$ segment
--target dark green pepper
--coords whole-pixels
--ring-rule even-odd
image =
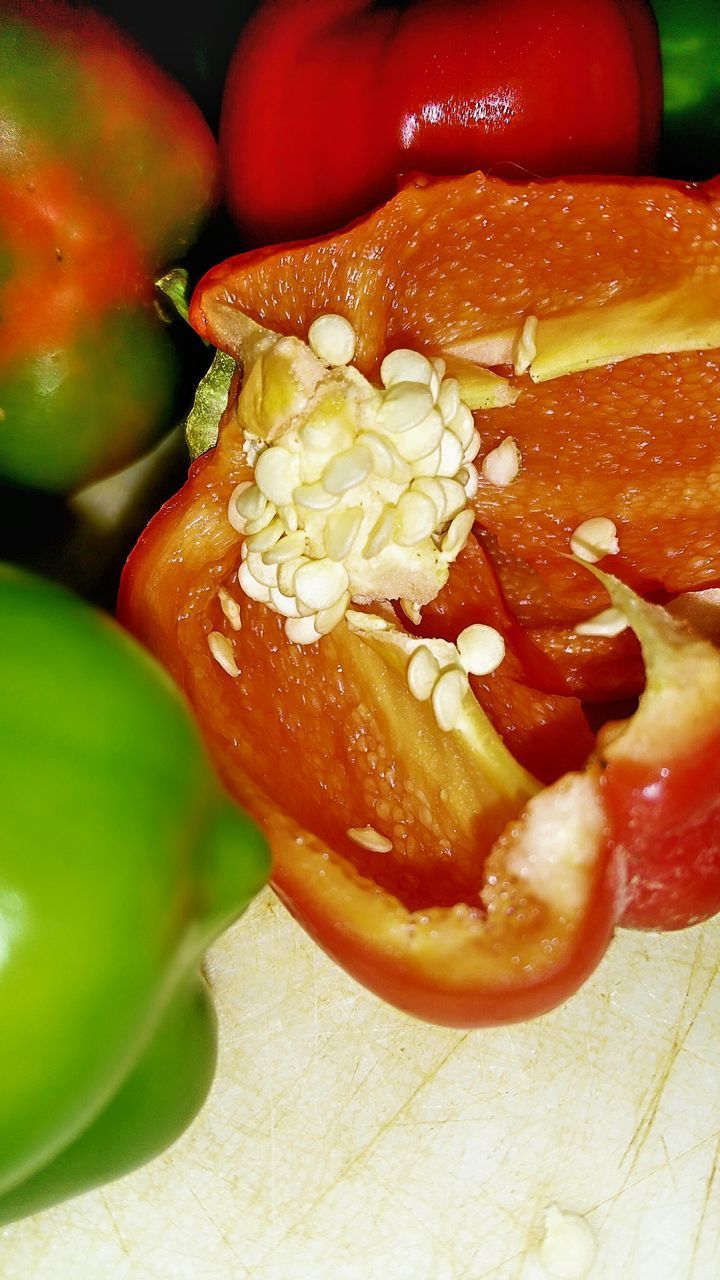
[[[166,264],[186,252],[214,198],[217,180],[215,143],[206,122],[187,94],[93,10],[39,0],[0,0],[0,480],[65,494],[124,465],[144,450],[171,417],[177,370],[174,349],[155,303],[154,281]]]
[[[215,777],[182,698],[152,660],[117,625],[56,586],[6,567],[0,568],[0,765],[4,801],[0,814],[0,1024],[8,1050],[0,1058],[0,1222],[14,1219],[125,1172],[159,1152],[178,1136],[202,1103],[213,1074],[216,1040],[214,1016],[198,966],[209,943],[242,912],[266,879],[269,861],[262,837],[226,796]]]
[[[720,6],[716,0],[652,0],[659,31],[662,57],[664,102],[662,148],[662,165],[664,172],[674,177],[704,179],[715,175],[720,168]]]

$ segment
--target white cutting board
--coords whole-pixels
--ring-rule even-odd
[[[716,1280],[720,1275],[720,920],[675,936],[621,935],[591,982],[565,1007],[522,1027],[467,1033],[426,1026],[388,1008],[352,982],[316,948],[268,891],[212,951],[209,966],[221,1020],[221,1055],[216,1083],[201,1116],[170,1153],[126,1179],[0,1232],[1,1280],[474,1280],[534,1280],[543,1275],[535,1250],[550,1204],[583,1214],[595,1233],[598,1250],[592,1280]]]

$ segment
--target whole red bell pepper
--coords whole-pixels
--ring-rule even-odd
[[[217,148],[206,122],[187,94],[93,9],[42,0],[0,1],[0,479],[63,494],[132,460],[168,425],[178,373],[174,348],[155,304],[154,281],[166,264],[185,253],[217,195]]]
[[[415,3],[377,5],[365,0],[264,0],[243,29],[228,72],[222,110],[221,139],[228,204],[243,232],[255,243],[316,233],[336,227],[392,194],[399,174],[415,170],[437,174],[463,173],[480,168],[512,172],[524,167],[533,174],[650,172],[658,144],[662,93],[657,29],[646,0],[549,0],[419,0]]]

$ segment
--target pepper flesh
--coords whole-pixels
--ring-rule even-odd
[[[398,176],[415,170],[445,174],[521,167],[535,174],[651,172],[660,128],[661,80],[657,32],[650,7],[642,0],[555,1],[540,6],[530,0],[425,0],[407,5],[374,5],[365,0],[265,0],[243,28],[229,71],[223,98],[221,141],[229,206],[244,234],[256,243],[319,233],[341,225],[393,194]]]
[[[171,341],[153,303],[153,282],[165,261],[186,250],[214,199],[217,178],[214,140],[190,98],[92,10],[24,1],[0,8],[0,475],[1,479],[61,494],[116,469],[136,456],[169,420],[177,372]]]
[[[122,1173],[149,1158],[177,1136],[203,1101],[214,1068],[215,1034],[212,1011],[197,970],[204,952],[220,931],[242,912],[267,876],[267,854],[262,838],[220,789],[186,709],[165,676],[115,624],[56,587],[6,567],[0,569],[2,770],[7,792],[0,819],[0,1014],[10,1052],[0,1062],[0,1219],[8,1220]],[[182,1042],[184,1062],[172,1061]]]

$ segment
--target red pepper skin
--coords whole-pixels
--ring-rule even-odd
[[[684,929],[720,912],[720,730],[720,653],[715,646],[665,610],[643,602],[617,584],[610,585],[611,598],[625,613],[639,638],[647,668],[647,684],[637,711],[629,721],[605,724],[598,736],[598,758],[602,766],[601,793],[609,824],[610,845],[625,885],[619,923],[633,929]]]
[[[436,174],[526,168],[535,175],[650,172],[658,148],[662,98],[659,44],[654,18],[645,0],[555,0],[540,6],[533,0],[423,0],[407,5],[377,7],[365,0],[265,0],[242,33],[229,68],[222,109],[221,140],[229,208],[248,239],[256,243],[320,233],[342,224],[393,194],[398,175],[415,170]]]
[[[609,766],[604,776],[604,801],[611,820],[611,835],[615,848],[623,850],[628,872],[628,900],[621,919],[622,926],[639,929],[681,929],[708,919],[720,911],[720,734],[715,734],[690,754],[658,768],[624,761]]]
[[[608,832],[613,854],[625,883],[623,907],[619,919],[622,926],[643,929],[674,930],[696,924],[720,912],[720,730],[720,653],[708,640],[701,638],[668,612],[626,596],[623,600],[614,586],[614,601],[624,608],[640,639],[648,671],[647,685],[634,718],[622,724],[608,723],[598,737],[598,757],[603,769],[600,788],[609,823]]]

